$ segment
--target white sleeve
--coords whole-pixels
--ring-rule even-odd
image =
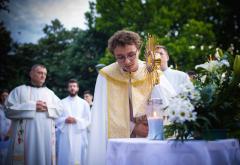
[[[21,99],[23,98],[21,98],[24,94],[28,93],[28,89],[23,87],[24,86],[20,86],[11,91],[7,98],[5,102],[6,110],[6,114],[7,118],[12,119],[18,119],[29,118],[33,118],[35,117],[36,109],[36,102],[34,101],[26,101],[22,102]]]
[[[183,81],[186,85],[187,86],[193,88],[194,88],[194,86],[191,80],[190,81],[190,76],[189,78],[188,74],[185,73],[184,80]]]
[[[90,124],[91,120],[90,107],[88,103],[86,102],[84,102],[83,116],[79,118],[79,117],[76,118],[77,122],[76,125],[77,123],[77,129],[80,130],[87,129],[87,128]]]
[[[160,84],[154,86],[151,93],[151,98],[158,98],[162,99],[163,105],[163,107],[167,107],[169,104],[169,99],[177,94],[176,93],[176,92],[172,86],[168,81],[164,75],[162,75],[160,80]]]
[[[55,121],[56,123],[57,130],[63,131],[65,125],[65,121],[67,117],[64,112],[63,104],[61,100],[59,103],[60,108],[63,110],[60,116],[58,118],[57,117]]]
[[[63,112],[63,109],[61,105],[60,100],[53,92],[52,94],[52,102],[48,104],[47,103],[48,113],[48,117],[52,118],[56,118],[60,117]]]
[[[107,139],[107,89],[107,82],[105,78],[101,75],[99,74],[97,78],[96,86],[95,87],[94,100],[92,112],[92,120],[90,128],[89,147],[87,164],[90,165],[97,165],[95,164],[101,165],[105,165],[106,163],[106,159]]]

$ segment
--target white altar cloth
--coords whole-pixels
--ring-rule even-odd
[[[167,140],[162,141],[154,140],[150,140],[142,138],[133,138],[129,139],[109,139],[107,147],[107,165],[240,165],[240,151],[239,144],[238,140],[234,139],[218,140],[214,141],[192,140],[185,141],[182,143],[181,141]]]

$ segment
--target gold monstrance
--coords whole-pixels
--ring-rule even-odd
[[[155,52],[156,40],[155,36],[148,34],[146,45],[145,51],[146,67],[148,79],[151,83],[151,87],[160,83],[160,79],[161,69],[160,71],[161,63],[161,56],[160,54]]]
[[[163,127],[163,118],[164,114],[162,106],[163,106],[162,99],[160,98],[151,98],[151,94],[148,99],[146,108],[149,130],[147,138],[151,140],[163,140],[163,134],[164,136]],[[155,86],[160,83],[160,79],[161,69],[160,71],[161,63],[161,55],[155,51],[156,47],[156,40],[155,36],[151,35],[148,35],[145,51],[146,64],[146,68],[147,76],[149,83],[151,86],[152,91],[153,91],[157,88],[154,89]]]

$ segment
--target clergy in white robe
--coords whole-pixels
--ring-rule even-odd
[[[4,141],[7,137],[8,139],[8,132],[10,128],[11,123],[11,119],[10,121],[8,118],[6,118],[4,106],[1,104],[0,105],[0,141]]]
[[[54,119],[60,116],[61,112],[59,105],[60,99],[49,89],[43,85],[45,81],[47,72],[45,66],[39,64],[35,64],[32,68],[30,72],[31,82],[29,85],[22,85],[12,90],[9,95],[5,103],[6,105],[6,116],[12,120],[12,131],[11,140],[8,153],[7,160],[8,165],[22,164],[35,165],[51,165],[56,164],[55,139],[55,123]]]
[[[4,103],[8,95],[8,91],[7,90],[3,90],[2,92],[1,90],[0,101],[0,141],[3,142],[1,141],[6,141],[8,137],[8,133],[11,123],[11,119],[10,121],[7,117],[6,119],[5,110]]]
[[[5,161],[8,147],[9,141],[9,136],[8,134],[11,123],[11,119],[10,121],[8,118],[7,119],[4,112],[5,110],[4,111],[4,107],[1,103],[0,106],[0,164],[6,164]]]
[[[193,87],[193,85],[191,81],[190,80],[189,75],[184,72],[176,70],[169,68],[167,68],[167,69],[163,71],[163,73],[168,80],[171,84],[177,93],[180,93],[182,91],[184,87]]]
[[[57,121],[57,130],[59,131],[58,148],[57,165],[86,165],[86,161],[88,141],[87,129],[90,123],[91,118],[90,111],[90,107],[88,103],[77,95],[78,89],[79,91],[77,80],[71,79],[68,83],[68,88],[69,96],[60,101],[64,110],[64,111],[60,118]]]
[[[134,119],[138,119],[146,114],[146,107],[147,101],[151,96],[151,92],[152,88],[151,83],[147,78],[146,73],[146,64],[142,61],[138,60],[139,56],[141,43],[139,35],[133,32],[123,30],[115,33],[108,41],[108,47],[110,51],[116,59],[116,62],[100,70],[97,79],[94,96],[94,103],[92,113],[92,119],[89,143],[88,165],[105,165],[106,163],[107,140],[110,138],[129,138],[133,133],[138,137],[146,137],[148,132],[148,127],[143,123],[137,123],[136,120],[131,120],[131,107],[132,109],[132,114]],[[167,103],[168,103],[167,99],[175,94],[174,90],[163,75],[160,78],[159,90],[154,94],[158,96],[160,90],[161,92],[161,98]]]
[[[168,67],[168,65],[169,55],[167,50],[166,47],[159,45],[157,45],[156,48],[156,53],[159,53],[161,56],[161,69],[163,72],[163,73],[165,76],[177,93],[180,93],[183,89],[183,87],[187,87],[185,86],[192,88],[193,86],[193,85],[190,79],[189,75],[184,72],[177,70],[172,69]]]

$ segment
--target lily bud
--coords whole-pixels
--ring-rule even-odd
[[[220,60],[223,56],[223,52],[220,48],[216,48],[216,50],[215,55],[214,55],[217,60]]]
[[[240,76],[240,55],[236,55],[235,58],[233,66],[233,69],[235,76]]]

